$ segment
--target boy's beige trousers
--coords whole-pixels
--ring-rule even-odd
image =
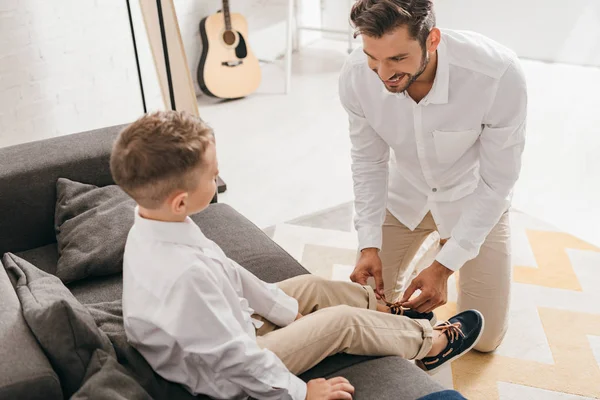
[[[264,321],[264,325],[257,331],[257,341],[260,347],[273,351],[284,363],[293,374],[300,374],[311,368],[327,357],[340,352],[357,355],[388,356],[394,355],[409,359],[421,359],[430,351],[432,344],[432,328],[428,320],[414,320],[401,316],[376,311],[377,301],[372,288],[352,283],[326,280],[313,275],[303,275],[279,283],[278,286],[285,292],[299,301],[299,311],[304,317],[283,328],[279,328],[258,316],[253,317]]]

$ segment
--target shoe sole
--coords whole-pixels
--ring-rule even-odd
[[[469,352],[476,346],[480,339],[484,331],[485,325],[485,320],[482,314],[477,310],[469,310],[476,312],[480,316],[482,320],[482,324],[480,332],[478,336],[472,345],[461,353],[444,363],[430,370],[428,370],[425,368],[420,360],[416,361],[417,366],[426,372],[430,375],[433,375],[438,372],[444,366],[452,363],[460,358]]]

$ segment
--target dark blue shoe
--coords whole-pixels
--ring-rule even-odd
[[[424,319],[429,320],[432,326],[436,325],[437,319],[433,312],[425,313],[420,313],[414,310],[401,307],[401,306],[393,304],[388,304],[391,313],[397,315],[401,315],[413,319]]]
[[[475,346],[483,333],[484,325],[484,319],[482,314],[476,310],[467,310],[434,327],[434,329],[442,332],[448,339],[448,345],[438,355],[424,358],[415,362],[419,367],[430,374],[434,374],[443,365],[449,362],[456,360],[469,351]]]

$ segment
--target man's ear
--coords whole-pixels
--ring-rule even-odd
[[[181,192],[179,193],[173,197],[170,203],[172,212],[175,214],[181,215],[186,213],[188,200],[188,193],[186,192]]]
[[[428,53],[434,53],[437,49],[441,40],[441,32],[438,27],[434,27],[429,34],[428,37],[426,44]]]

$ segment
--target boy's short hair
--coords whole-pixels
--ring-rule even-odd
[[[215,141],[212,129],[199,118],[185,112],[169,111],[158,111],[143,116],[124,129],[119,135],[113,147],[110,162],[110,168],[114,181],[142,207],[153,209],[159,208],[169,195],[178,190],[190,191],[196,189],[197,183],[191,172],[202,165],[206,148]]]

